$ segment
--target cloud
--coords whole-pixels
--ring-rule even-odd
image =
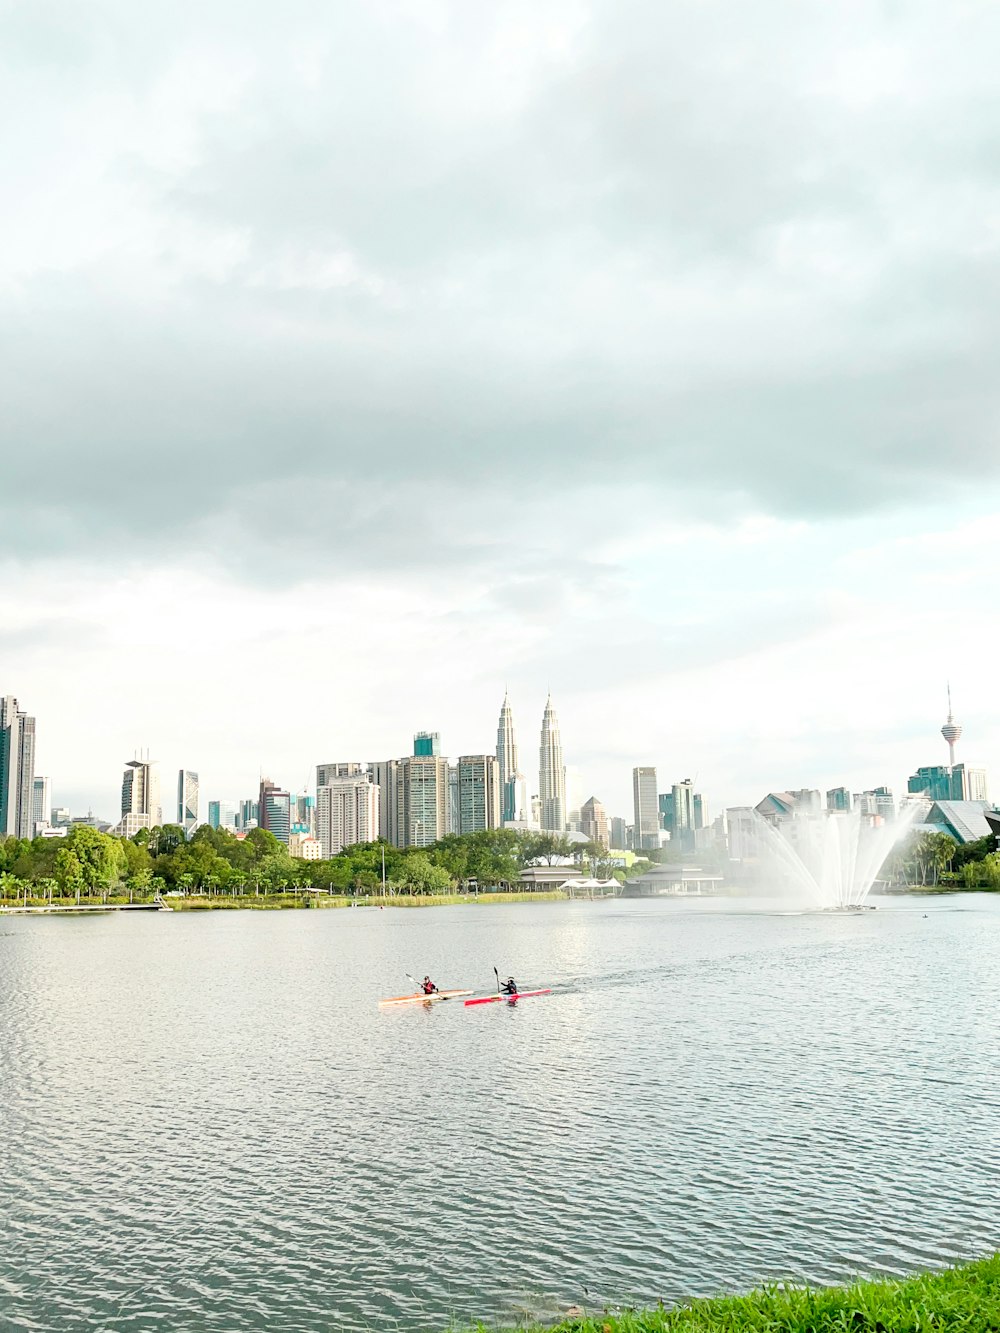
[[[7,123],[33,124],[35,140],[6,185],[13,242],[0,269],[6,287],[3,451],[23,502],[4,539],[16,551],[40,533],[50,548],[104,556],[124,539],[134,560],[184,546],[246,573],[295,544],[308,553],[370,561],[501,561],[497,541],[471,542],[462,514],[501,505],[523,528],[539,490],[569,509],[583,488],[640,479],[651,505],[681,496],[689,510],[812,516],[857,513],[996,482],[996,441],[996,171],[988,148],[998,115],[987,51],[999,22],[987,9],[947,17],[924,5],[894,15],[850,5],[851,22],[816,5],[765,4],[745,13],[720,4],[566,3],[489,11],[458,4],[291,5],[280,25],[261,6],[133,7],[111,0],[98,13],[55,2],[6,16]],[[32,486],[41,467],[59,484]]]

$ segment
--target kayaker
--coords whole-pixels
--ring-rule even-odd
[[[438,993],[438,988],[427,975],[425,975],[421,988],[424,994],[428,994]]]
[[[508,977],[501,987],[501,993],[507,995],[518,995],[518,990],[517,983],[513,977]]]

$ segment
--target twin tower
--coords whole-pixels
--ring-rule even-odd
[[[542,717],[539,753],[539,769],[537,822],[543,830],[562,833],[566,826],[566,775],[558,720],[549,694]],[[533,811],[529,801],[526,781],[519,768],[518,753],[513,716],[508,696],[506,692],[499,716],[496,751],[499,770],[502,822],[513,820],[533,823]]]

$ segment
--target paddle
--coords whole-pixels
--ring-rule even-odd
[[[499,995],[501,992],[499,979],[498,968],[494,965],[493,969],[495,973],[497,982],[497,994]]]

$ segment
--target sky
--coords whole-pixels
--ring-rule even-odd
[[[946,682],[964,730],[958,756],[1000,775],[997,713],[1000,273],[1000,8],[980,0],[843,0],[726,0],[169,0],[0,0],[0,454],[0,688],[38,718],[38,763],[57,803],[115,818],[123,763],[142,748],[163,763],[165,799],[178,766],[200,771],[203,800],[251,795],[262,772],[296,791],[312,783],[316,762],[404,755],[416,729],[438,730],[450,755],[493,750],[500,702],[509,687],[524,771],[535,790],[540,716],[551,689],[577,794],[629,815],[633,764],[656,763],[662,785],[692,776],[715,811],[784,787],[901,785],[916,765],[945,761]]]

